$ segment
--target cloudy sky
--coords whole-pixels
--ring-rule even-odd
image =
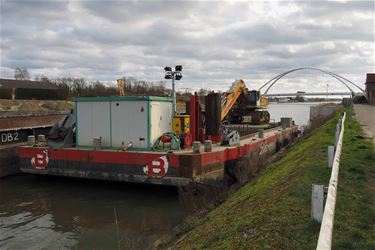
[[[43,75],[52,78],[62,76],[83,77],[90,80],[113,81],[122,76],[132,76],[138,79],[160,81],[164,76],[163,67],[169,65],[183,64],[184,78],[176,85],[180,89],[186,88],[197,89],[202,87],[212,89],[226,89],[234,79],[244,79],[250,88],[257,88],[269,79],[287,70],[298,67],[315,67],[340,74],[363,86],[367,72],[374,72],[374,1],[180,1],[63,1],[1,0],[1,78],[13,78],[15,67],[27,67],[32,77]],[[288,92],[300,90],[325,90],[328,83],[330,90],[345,90],[335,80],[313,71],[301,71],[290,75],[281,81],[273,90],[277,92]]]

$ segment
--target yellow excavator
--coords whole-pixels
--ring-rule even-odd
[[[268,105],[268,98],[260,95],[260,92],[255,90],[251,91],[248,90],[243,80],[236,80],[232,85],[229,90],[222,95],[222,106],[221,121],[224,123],[235,124],[239,124],[243,123],[257,125],[268,124],[270,120],[270,116],[268,111],[259,109],[266,109]]]
[[[124,84],[122,79],[117,79],[117,84],[119,91],[119,95],[121,96],[125,96],[125,91]]]

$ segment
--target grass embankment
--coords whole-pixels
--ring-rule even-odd
[[[74,108],[74,103],[69,101],[51,100],[14,100],[0,99],[0,114],[2,111],[11,112],[35,112],[58,111],[69,111],[69,110]]]
[[[176,248],[191,249],[211,248],[232,249],[315,249],[321,224],[310,220],[311,188],[312,183],[328,185],[331,171],[327,167],[327,146],[333,143],[337,117],[326,123],[306,139],[290,148],[284,157],[278,161],[268,166],[260,173],[258,178],[245,185],[225,202],[203,218],[187,220],[184,225],[194,228],[177,243]],[[345,127],[344,144],[341,158],[338,188],[338,195],[334,227],[333,244],[333,249],[375,249],[375,202],[374,198],[375,186],[375,159],[372,142],[362,137],[361,126],[351,117],[352,111],[347,109],[348,115]]]

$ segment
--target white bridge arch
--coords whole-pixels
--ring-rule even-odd
[[[263,88],[267,87],[265,92],[262,94],[267,95],[268,91],[272,88],[272,86],[282,78],[287,75],[296,71],[306,70],[310,70],[317,71],[323,73],[332,77],[338,81],[346,87],[351,93],[353,98],[355,95],[359,95],[353,90],[353,86],[354,87],[362,91],[358,94],[360,95],[365,95],[365,90],[363,89],[359,86],[346,78],[335,73],[320,69],[311,67],[303,67],[301,68],[295,68],[288,71],[282,73],[274,77],[259,88],[260,92]]]

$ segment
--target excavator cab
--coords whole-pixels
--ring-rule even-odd
[[[253,90],[249,91],[246,86],[243,80],[239,80],[234,82],[228,92],[224,93],[222,98],[222,121],[225,121],[227,123],[239,124],[244,123],[255,125],[268,124],[270,120],[270,116],[268,111],[260,110],[258,109],[265,109],[268,105],[268,101],[267,97],[261,95],[259,91]]]
[[[247,99],[248,105],[255,106],[257,106],[257,102],[258,102],[260,98],[260,94],[259,91],[253,90],[252,91],[248,91],[248,94]]]

